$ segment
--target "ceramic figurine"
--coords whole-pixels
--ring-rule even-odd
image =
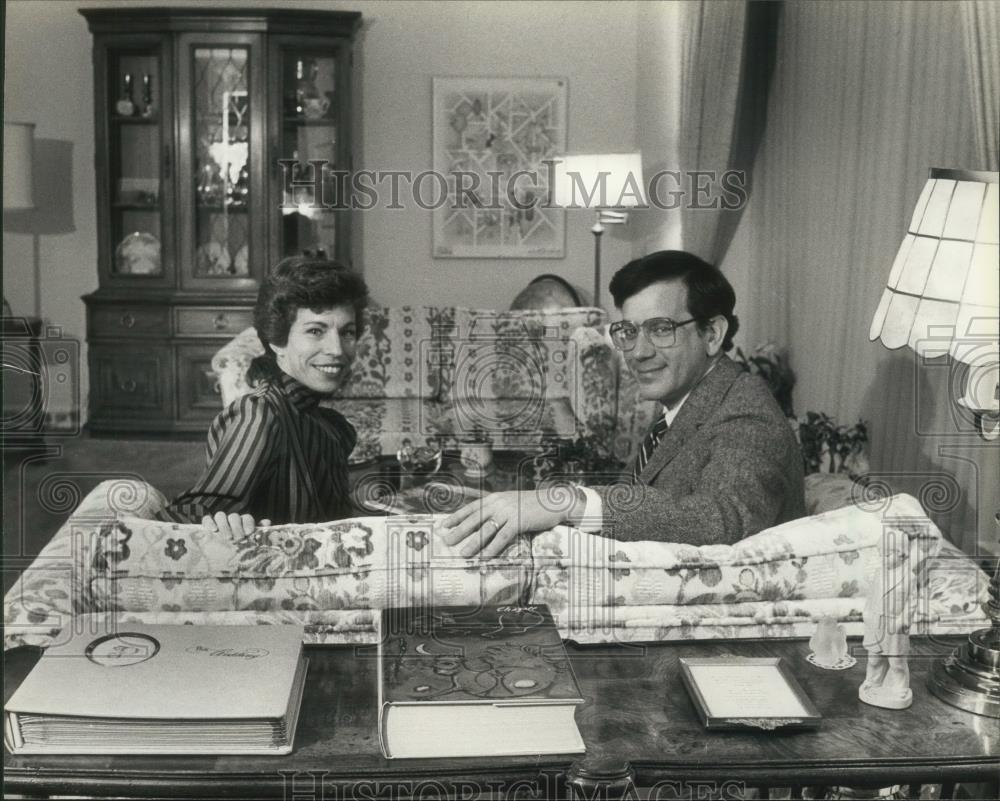
[[[890,709],[903,709],[912,705],[912,692],[909,686],[908,658],[913,576],[910,563],[910,540],[905,533],[887,526],[883,531],[880,546],[880,564],[871,584],[864,612],[864,646],[869,654],[866,677],[859,689],[859,699],[866,703]]]

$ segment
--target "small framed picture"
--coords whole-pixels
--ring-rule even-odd
[[[749,728],[771,730],[788,727],[801,728],[817,728],[822,717],[795,679],[784,660],[777,658],[712,657],[710,658],[680,658],[682,678],[703,723],[707,729],[730,729]]]

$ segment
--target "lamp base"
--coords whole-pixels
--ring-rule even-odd
[[[970,634],[966,643],[958,648],[949,656],[934,665],[928,679],[928,689],[937,697],[951,705],[976,714],[1000,719],[1000,630],[995,626],[991,628],[978,630]]]

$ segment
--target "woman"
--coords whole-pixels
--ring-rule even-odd
[[[336,262],[297,255],[281,261],[260,287],[253,320],[265,353],[253,360],[246,376],[253,391],[232,403],[214,419],[209,432],[207,467],[199,480],[161,513],[162,518],[178,522],[200,522],[238,540],[254,532],[257,522],[320,522],[350,515],[347,459],[356,442],[356,431],[340,413],[317,405],[345,382],[355,352],[362,311],[367,302],[367,288],[360,276]]]

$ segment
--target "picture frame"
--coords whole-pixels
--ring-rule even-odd
[[[821,724],[822,716],[796,680],[783,658],[760,658],[728,657],[680,658],[682,679],[703,724],[708,729],[738,729],[775,730],[781,728],[816,728]]]
[[[568,80],[557,77],[434,77],[433,82],[433,162],[436,185],[433,212],[432,254],[434,258],[565,258],[565,211],[552,205],[549,184],[552,160],[566,153]]]

